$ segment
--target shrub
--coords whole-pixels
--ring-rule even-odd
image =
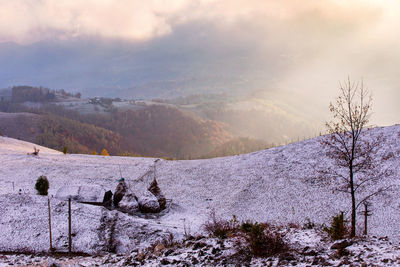
[[[161,245],[162,243],[166,248],[173,247],[179,244],[179,243],[175,238],[173,234],[174,233],[169,232],[167,236],[163,237],[161,241],[160,240]]]
[[[291,222],[289,223],[288,224],[288,228],[290,229],[291,228],[296,229],[300,229],[301,228],[299,224]]]
[[[228,236],[238,228],[238,224],[235,215],[231,221],[221,219],[216,217],[215,211],[211,211],[209,216],[209,220],[204,224],[204,227],[207,233],[211,236],[223,239],[227,238]]]
[[[315,227],[315,223],[313,222],[307,217],[305,220],[305,222],[303,226],[303,229],[314,229]]]
[[[265,223],[261,223],[249,221],[249,220],[239,223],[235,215],[230,221],[217,218],[213,210],[210,214],[209,220],[204,225],[206,231],[211,236],[223,239],[230,237],[234,239],[234,246],[236,251],[235,258],[240,261],[247,261],[253,257],[268,257],[289,251],[289,247],[284,240],[284,234],[280,232],[278,228]]]
[[[69,147],[65,146],[63,148],[63,153],[66,154],[68,153],[68,148]]]
[[[267,257],[275,255],[284,252],[288,251],[288,246],[283,239],[284,235],[275,228],[268,224],[255,222],[245,221],[247,222],[242,223],[240,228],[243,234],[242,237],[242,242],[236,243],[242,246],[244,245],[251,254],[257,257]]]
[[[337,240],[345,238],[345,237],[348,233],[348,229],[347,228],[345,219],[344,221],[344,216],[342,211],[341,213],[337,215],[332,217],[331,224],[331,226],[329,227],[325,227],[324,229],[328,234],[332,240]]]
[[[38,191],[39,195],[48,195],[49,183],[49,182],[46,176],[42,175],[37,180],[35,185],[35,189]]]

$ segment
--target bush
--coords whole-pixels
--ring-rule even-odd
[[[243,250],[243,246],[253,255],[257,257],[267,257],[275,255],[280,253],[287,252],[288,246],[283,239],[284,235],[281,233],[274,227],[268,224],[255,222],[245,221],[247,222],[242,223],[240,228],[242,232],[242,236],[237,244],[242,248],[239,249]]]
[[[217,218],[214,211],[211,212],[209,221],[204,224],[205,229],[208,233],[211,236],[223,239],[230,237],[234,239],[234,243],[236,251],[235,257],[247,260],[253,256],[256,257],[267,257],[286,252],[289,250],[289,247],[283,239],[284,235],[277,228],[265,223],[261,223],[249,221],[245,221],[240,224],[235,216],[229,221]]]
[[[303,226],[303,229],[314,229],[315,227],[315,223],[313,222],[308,218],[307,219],[306,217],[305,222]]]
[[[347,234],[348,234],[348,230],[346,225],[346,221],[344,220],[344,216],[342,211],[341,213],[337,215],[332,217],[331,224],[331,226],[330,227],[326,227],[324,228],[325,232],[327,232],[331,239],[334,240],[344,239]]]
[[[209,220],[204,224],[205,231],[211,236],[223,239],[227,238],[227,237],[235,231],[238,227],[238,223],[235,216],[230,221],[222,219],[216,217],[215,211],[212,211],[209,216]]]
[[[49,182],[46,176],[42,175],[37,180],[35,185],[35,189],[38,191],[39,195],[48,195],[49,183]]]
[[[65,146],[63,148],[63,154],[67,154],[68,152],[68,148],[69,147]]]

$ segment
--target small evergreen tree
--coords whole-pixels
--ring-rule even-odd
[[[46,176],[42,175],[37,180],[35,185],[35,189],[38,191],[39,195],[48,195],[49,183],[49,182]]]
[[[345,221],[343,212],[341,212],[341,213],[337,215],[332,217],[331,225],[329,228],[325,228],[325,230],[331,238],[332,240],[336,240],[343,239],[348,232],[346,225],[346,221]]]

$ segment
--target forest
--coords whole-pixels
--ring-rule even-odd
[[[37,88],[26,86],[12,87],[12,97],[10,101],[4,99],[0,100],[0,112],[26,112],[40,115],[37,125],[33,125],[38,130],[35,135],[36,143],[61,151],[64,147],[68,147],[68,153],[75,153],[98,154],[105,148],[111,155],[160,157],[172,159],[192,159],[225,156],[251,152],[269,147],[265,142],[247,138],[237,138],[230,132],[230,128],[223,122],[201,118],[193,114],[186,113],[176,107],[163,105],[149,105],[137,110],[130,110],[120,111],[113,109],[108,112],[99,112],[84,114],[72,109],[68,109],[57,104],[56,97],[61,92],[42,88]],[[26,101],[44,101],[39,105],[33,107],[22,104]],[[63,95],[67,94],[72,95],[64,91]]]

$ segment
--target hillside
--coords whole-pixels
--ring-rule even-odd
[[[30,142],[36,142],[36,138],[39,132],[38,129],[38,124],[42,116],[36,114],[19,112],[21,113],[8,113],[0,112],[0,134],[18,139],[24,140]]]
[[[106,129],[77,121],[49,114],[19,113],[6,113],[0,112],[0,134],[18,139],[36,143],[57,150],[62,151],[63,147],[67,145],[69,153],[85,153],[89,154],[95,151],[98,153],[104,148],[113,153],[121,153],[120,147],[121,145],[121,138],[118,134]]]
[[[222,158],[186,161],[158,161],[156,168],[156,176],[161,189],[173,203],[170,212],[158,219],[149,219],[145,220],[120,214],[121,231],[118,237],[122,245],[117,250],[125,251],[130,248],[126,235],[129,227],[122,231],[128,225],[143,225],[158,234],[168,229],[179,236],[189,224],[191,233],[199,232],[210,211],[215,210],[218,215],[228,219],[235,215],[241,220],[249,219],[259,221],[277,222],[281,224],[290,223],[304,224],[308,219],[317,224],[328,223],[332,215],[342,211],[349,215],[349,196],[331,192],[331,186],[317,184],[313,182],[319,168],[325,168],[331,164],[319,142],[320,137],[301,142],[243,155]],[[29,198],[32,213],[44,204],[40,197],[34,195],[34,181],[40,175],[46,175],[50,182],[49,194],[54,196],[58,188],[64,185],[99,185],[107,189],[115,190],[120,167],[132,190],[139,194],[144,190],[153,178],[154,158],[109,157],[85,155],[66,155],[43,152],[37,158],[25,154],[32,151],[27,143],[8,138],[0,137],[0,160],[2,164],[0,171],[0,192],[4,201],[8,198],[6,194],[14,194],[21,190],[23,198]],[[375,128],[367,132],[368,138],[373,138],[380,135],[386,139],[381,145],[378,155],[383,157],[390,153],[394,154],[392,158],[382,162],[382,168],[390,168],[394,173],[383,182],[395,185],[388,195],[377,197],[373,203],[372,215],[369,220],[370,235],[388,236],[397,243],[400,239],[400,231],[397,225],[399,219],[400,194],[398,190],[400,171],[400,125],[382,128]],[[93,210],[92,224],[97,225],[98,220],[106,216],[116,216],[116,211],[109,213],[99,207],[95,208],[80,204],[75,205],[77,216],[85,218],[85,213]],[[38,244],[33,230],[19,228],[20,236],[37,244],[38,251],[46,248],[45,235]],[[79,233],[80,225],[79,219],[74,224],[77,230],[76,249],[87,250],[89,242],[95,244],[96,240],[80,240],[84,235]],[[14,219],[10,219],[3,207],[0,211],[1,225],[11,225]],[[2,250],[14,249],[21,245],[10,240],[3,242]],[[18,200],[13,207],[16,214],[23,214],[24,206],[20,206]],[[45,211],[39,211],[43,213],[43,218],[37,218],[37,227],[45,227]],[[82,230],[95,234],[97,228],[88,228]],[[11,235],[12,227],[3,230],[6,236]],[[92,244],[90,251],[97,250]]]
[[[281,98],[275,93],[259,93],[254,92],[247,95],[236,96],[228,94],[196,94],[178,98],[145,100],[134,97],[128,99],[99,97],[87,98],[82,98],[80,93],[70,93],[63,90],[53,90],[41,87],[23,86],[15,86],[9,89],[10,97],[0,97],[0,111],[7,112],[26,112],[38,114],[50,114],[64,117],[100,127],[104,127],[125,137],[123,146],[129,151],[121,151],[117,154],[151,156],[158,156],[182,159],[188,159],[204,157],[211,154],[216,155],[213,150],[217,150],[221,143],[210,140],[203,136],[206,129],[207,135],[215,139],[222,137],[222,142],[231,142],[233,138],[243,138],[235,146],[245,146],[243,150],[239,148],[228,155],[255,151],[254,142],[265,142],[258,147],[264,148],[271,144],[286,144],[293,141],[316,135],[318,122],[317,116],[309,116],[293,103],[286,101],[290,97]],[[147,139],[156,136],[160,139],[165,138],[179,148],[175,149],[157,146],[151,147],[155,141]],[[154,120],[161,117],[163,121],[154,121],[153,125],[161,125],[165,128],[164,123],[168,122],[168,129],[160,129],[143,125],[143,120]],[[185,136],[185,131],[181,132],[182,127],[188,129],[189,136]],[[207,139],[201,141],[202,145],[196,145],[199,139]],[[191,140],[186,144],[180,142],[186,139]],[[249,142],[243,142],[244,138],[250,138]],[[219,152],[218,157],[225,154]],[[128,119],[130,125],[125,125]],[[167,118],[166,114],[173,116]],[[150,118],[147,113],[152,113]],[[45,144],[49,146],[54,144]]]
[[[160,106],[153,105],[136,110],[127,110],[129,111],[85,115],[53,105],[49,105],[38,108],[25,110],[32,112],[6,113],[0,112],[0,134],[11,137],[40,144],[61,151],[66,145],[70,153],[92,154],[95,150],[98,154],[104,147],[113,155],[165,157],[169,158],[182,159],[199,158],[209,154],[214,148],[232,140],[232,135],[225,129],[225,125],[216,121],[207,120],[188,115],[174,107]],[[242,146],[252,147],[250,142],[242,142]],[[233,154],[241,153],[237,149]],[[212,153],[219,157],[221,154]]]

